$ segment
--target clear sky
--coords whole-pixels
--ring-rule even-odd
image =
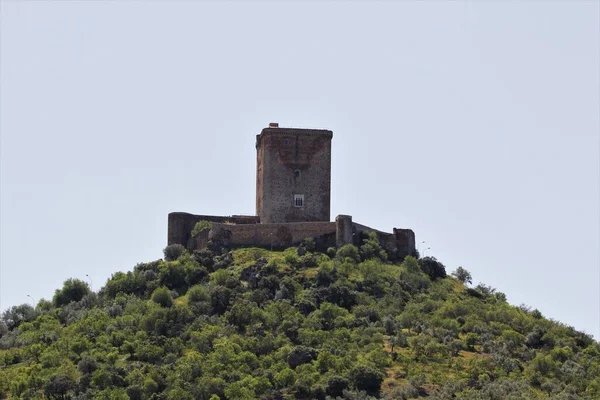
[[[271,121],[285,126],[333,129],[332,214],[352,214],[355,221],[380,229],[413,228],[422,248],[445,264],[449,272],[462,265],[475,279],[506,293],[510,304],[526,304],[548,316],[600,338],[600,52],[599,1],[467,2],[274,2],[2,1],[0,13],[1,255],[0,308],[46,298],[68,278],[92,279],[94,289],[100,288],[113,272],[131,270],[136,263],[160,258],[166,244],[167,214],[173,211],[222,215],[255,213],[255,135]]]

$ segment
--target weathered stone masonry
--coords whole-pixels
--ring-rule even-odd
[[[338,247],[350,243],[357,245],[367,232],[375,232],[381,244],[389,253],[401,258],[415,252],[415,238],[413,230],[393,228],[393,233],[382,232],[354,222],[350,215],[338,215],[334,222],[330,222],[331,158],[331,147],[332,131],[325,130],[279,128],[278,124],[270,124],[269,128],[263,129],[257,137],[256,147],[257,151],[256,216],[212,216],[175,212],[168,214],[168,244],[180,244],[191,250],[205,248],[210,241],[226,246],[257,246],[269,248],[279,248],[297,245],[305,238],[313,238],[319,248]],[[196,223],[203,220],[211,222],[212,226],[192,238],[191,233]],[[303,201],[297,202],[299,196]]]
[[[294,129],[270,127],[263,129],[256,139],[257,161],[256,212],[262,223],[291,222],[330,221],[331,143],[333,133],[328,130]],[[303,206],[297,206],[294,202],[294,195],[303,195]]]

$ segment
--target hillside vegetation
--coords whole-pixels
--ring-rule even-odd
[[[132,272],[114,274],[98,293],[91,293],[85,281],[69,279],[50,301],[42,300],[34,308],[25,304],[4,311],[0,325],[0,398],[236,400],[253,399],[517,399],[600,399],[600,346],[590,336],[543,317],[539,311],[509,305],[504,295],[485,285],[470,287],[471,275],[461,267],[448,277],[444,266],[434,258],[409,258],[390,263],[374,237],[369,237],[360,248],[349,245],[320,254],[309,239],[299,247],[277,252],[257,248],[205,250],[188,254],[179,245],[165,248],[165,259],[136,265]]]

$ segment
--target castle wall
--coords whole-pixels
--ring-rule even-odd
[[[399,256],[403,257],[407,255],[413,255],[416,251],[416,243],[414,231],[410,229],[400,229],[394,228],[393,233],[395,242],[398,248],[398,252]]]
[[[189,248],[191,237],[191,233],[196,223],[202,220],[218,223],[247,224],[256,224],[260,222],[259,216],[217,216],[197,215],[181,212],[173,212],[168,215],[168,225],[167,244],[181,244]]]
[[[338,215],[335,220],[336,226],[336,246],[339,248],[346,244],[354,244],[354,227],[352,221],[352,217],[348,215]]]
[[[383,232],[357,223],[353,223],[354,241],[356,245],[360,245],[360,236],[372,232],[376,233],[381,246],[391,254],[394,254],[396,258],[403,259],[405,256],[414,254],[416,249],[415,233],[409,229],[401,229],[393,228],[393,233]]]
[[[352,217],[347,215],[338,215],[335,222],[259,223],[260,219],[255,216],[218,216],[196,215],[179,212],[169,213],[168,220],[168,245],[175,244],[182,244],[189,250],[201,249],[207,247],[209,240],[225,246],[255,246],[269,248],[279,248],[295,246],[302,242],[305,238],[313,238],[318,248],[323,251],[329,247],[340,247],[345,244],[351,243],[360,247],[361,241],[368,232],[375,232],[382,247],[399,259],[414,253],[416,244],[414,232],[409,229],[393,229],[393,233],[382,232],[364,225],[352,222]],[[191,238],[191,233],[196,223],[202,220],[212,222],[212,227],[201,232],[195,237]]]
[[[335,246],[335,240],[336,224],[333,222],[298,222],[294,223],[273,223],[261,224],[233,225],[214,222],[207,239],[215,242],[219,242],[227,246],[256,246],[268,248],[271,247],[276,248],[287,247],[297,245],[305,238],[314,238],[318,246],[324,248]],[[200,248],[204,239],[200,239],[197,244]]]
[[[285,128],[265,128],[257,138],[257,214],[261,219],[261,223],[330,221],[331,163],[331,140],[333,135],[331,131],[324,130],[291,129]],[[304,207],[298,207],[294,206],[294,194],[304,194]],[[299,176],[294,172],[299,170]]]

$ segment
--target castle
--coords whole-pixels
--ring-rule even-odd
[[[394,228],[392,233],[382,232],[354,222],[350,215],[339,215],[330,223],[331,171],[331,144],[333,133],[329,130],[282,128],[276,123],[271,123],[256,136],[257,161],[256,182],[256,216],[233,215],[229,216],[212,216],[175,212],[168,214],[168,245],[181,244],[189,250],[202,249],[212,244],[230,247],[253,246],[272,248],[280,248],[298,245],[306,238],[313,238],[317,248],[339,247],[348,243],[359,245],[369,232],[375,232],[382,246],[391,258],[400,259],[415,252],[415,236],[412,230]],[[196,224],[201,221],[204,228],[192,233]]]

